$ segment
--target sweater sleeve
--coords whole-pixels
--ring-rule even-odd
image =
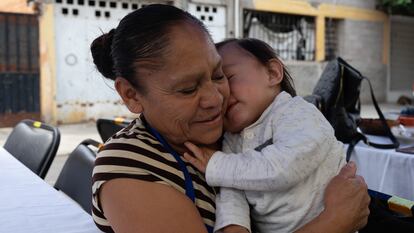
[[[219,193],[216,197],[216,220],[214,230],[216,232],[225,227],[231,225],[237,225],[241,226],[245,228],[251,233],[250,224],[250,212],[248,203],[244,191],[228,188],[221,188]]]
[[[212,186],[218,186],[246,190],[266,191],[271,190],[285,190],[293,186],[308,176],[329,156],[329,152],[332,144],[337,142],[332,128],[322,114],[315,108],[299,101],[300,102],[283,109],[283,113],[279,115],[272,123],[273,137],[273,144],[266,146],[260,151],[256,151],[252,149],[246,151],[242,153],[224,153],[219,151],[214,154],[207,165],[206,174],[207,183]]]

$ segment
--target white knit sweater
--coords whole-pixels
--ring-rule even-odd
[[[323,209],[323,196],[326,185],[345,163],[345,152],[342,144],[335,139],[333,128],[316,107],[308,103],[300,97],[291,97],[287,92],[281,92],[255,123],[245,129],[239,134],[225,133],[223,145],[223,152],[216,152],[208,163],[206,174],[206,180],[209,185],[222,187],[216,199],[216,230],[228,225],[233,224],[244,226],[252,232],[271,233],[281,232],[285,233],[294,231],[316,217]]]

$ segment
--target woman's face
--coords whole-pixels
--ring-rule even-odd
[[[223,70],[228,79],[231,94],[228,103],[229,104],[224,121],[224,126],[225,130],[233,133],[237,133],[255,122],[271,103],[277,94],[276,88],[274,82],[273,75],[271,76],[268,68],[262,64],[251,54],[240,47],[235,43],[229,43],[218,49],[223,61]]]
[[[185,141],[191,141],[197,144],[202,144],[206,145],[215,143],[222,134],[223,126],[223,120],[227,105],[227,100],[229,96],[229,89],[227,80],[222,70],[221,59],[210,39],[195,26],[188,23],[184,23],[173,28],[170,36],[171,40],[167,53],[164,66],[161,70],[148,73],[140,78],[146,91],[140,98],[144,116],[149,123],[162,134],[173,147],[180,149]]]

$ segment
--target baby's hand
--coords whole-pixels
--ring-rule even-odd
[[[199,147],[189,142],[184,142],[185,146],[192,152],[194,156],[193,156],[186,152],[183,155],[185,159],[203,173],[207,172],[206,171],[206,168],[209,161],[212,156],[216,151],[206,147]]]

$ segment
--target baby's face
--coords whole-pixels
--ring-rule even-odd
[[[224,120],[224,124],[225,130],[236,134],[255,122],[274,99],[275,95],[274,87],[269,84],[269,72],[266,66],[262,65],[255,57],[234,43],[229,43],[219,49],[219,54],[221,55],[223,63],[223,70],[228,79],[231,93],[228,103],[228,108]]]

